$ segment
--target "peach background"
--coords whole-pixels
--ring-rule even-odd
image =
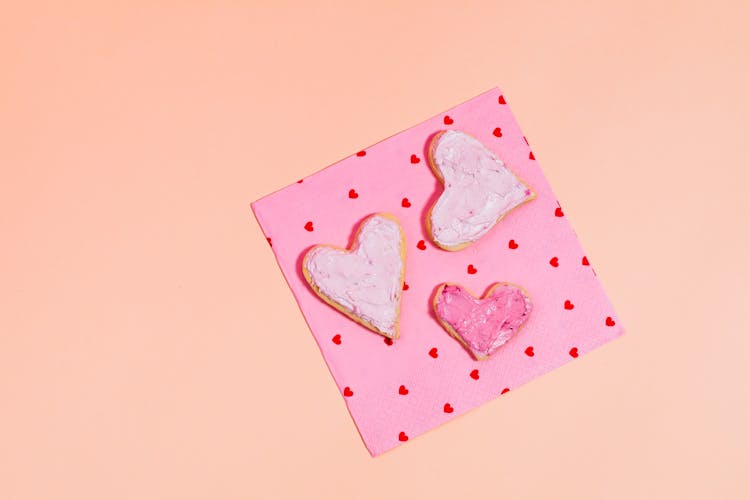
[[[556,2],[537,4],[498,2],[397,2],[378,7],[327,2],[131,2],[108,6],[77,2],[5,2],[0,30],[0,499],[465,498],[748,498],[747,460],[750,447],[748,264],[748,65],[747,2]],[[628,335],[375,460],[369,456],[249,209],[248,202],[493,86],[500,84],[626,327]]]

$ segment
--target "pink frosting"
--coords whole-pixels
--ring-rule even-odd
[[[532,308],[532,303],[519,287],[503,284],[494,288],[490,294],[480,299],[474,298],[460,286],[446,285],[436,300],[435,307],[436,313],[440,320],[448,324],[461,338],[476,358],[480,359],[488,357],[511,338],[527,320]]]
[[[351,314],[369,323],[385,336],[397,337],[397,322],[402,289],[402,277],[403,265],[402,254],[404,241],[400,225],[393,219],[375,214],[364,221],[360,227],[356,242],[351,250],[347,251],[323,245],[312,248],[307,254],[304,262],[305,268],[313,283],[319,292]]]
[[[431,210],[430,220],[433,239],[442,247],[454,247],[474,242],[490,230],[501,217],[525,201],[534,197],[532,191],[511,172],[494,154],[475,138],[462,132],[449,129],[438,136],[432,150],[432,160],[443,178],[444,191]]]

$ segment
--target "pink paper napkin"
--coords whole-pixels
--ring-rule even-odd
[[[253,203],[252,208],[371,455],[377,455],[407,441],[597,347],[623,334],[623,328],[499,88],[495,88],[368,148]],[[301,273],[301,258],[312,245],[323,243],[347,248],[361,219],[375,212],[390,212],[400,219],[407,241],[406,282],[400,319],[401,337],[393,343],[364,328],[323,302],[310,290]],[[428,141],[433,134],[446,128],[464,131],[479,139],[535,190],[538,198],[514,210],[478,242],[460,252],[443,251],[430,242],[423,224],[425,214],[442,189],[425,160]],[[436,287],[443,282],[458,282],[478,297],[494,282],[505,281],[524,286],[533,301],[534,310],[523,329],[487,361],[478,362],[438,324],[431,310],[431,300]]]

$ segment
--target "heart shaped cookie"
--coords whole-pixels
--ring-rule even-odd
[[[476,298],[459,285],[444,282],[437,290],[433,300],[434,311],[441,325],[455,338],[478,360],[486,359],[518,332],[526,322],[532,310],[532,302],[523,288],[509,283],[497,283],[490,288],[481,299]]]
[[[317,245],[306,252],[302,265],[303,275],[314,292],[323,300],[358,323],[388,338],[395,339],[400,335],[398,322],[404,278],[406,250],[405,239],[399,221],[391,214],[377,213],[368,217],[360,224],[351,247],[347,250],[327,245]]]
[[[428,212],[425,221],[428,233],[436,245],[446,250],[457,251],[468,246],[483,236],[508,213],[521,204],[535,198],[536,194],[499,159],[477,139],[465,133],[453,129],[437,133],[430,142],[428,161],[435,174],[445,187],[443,192]]]

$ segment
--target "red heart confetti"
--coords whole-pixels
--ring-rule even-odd
[[[313,222],[309,221],[305,224],[304,229],[307,230],[308,232],[312,232],[314,230],[313,226]]]
[[[555,211],[555,216],[558,217],[562,217],[565,215],[560,207],[557,207]]]
[[[479,370],[477,369],[475,369],[470,372],[470,377],[475,380],[478,380],[479,378]]]
[[[401,202],[402,207],[407,208],[411,207],[411,204],[408,198],[403,198]]]
[[[434,347],[432,348],[431,348],[428,354],[433,358],[437,358],[438,356],[438,349]]]
[[[272,246],[272,239],[269,237],[266,238],[269,245]]]
[[[579,354],[578,352],[578,348],[577,347],[573,347],[569,352],[570,356],[574,358],[577,358]]]
[[[399,441],[403,442],[408,441],[409,438],[408,437],[405,433],[406,432],[401,431],[398,436]]]
[[[444,118],[444,124],[449,125],[453,124],[454,120],[449,116],[447,114]]]
[[[499,138],[502,137],[502,132],[500,127],[498,127],[493,130],[493,135]]]
[[[354,393],[348,386],[344,388],[343,395],[346,397],[352,397]]]
[[[511,239],[508,244],[508,247],[511,249],[516,249],[518,248],[518,244],[516,243],[514,239]]]
[[[468,274],[472,274],[472,275],[477,273],[477,270],[474,266],[470,264],[467,268],[467,270]]]
[[[571,310],[574,309],[574,305],[570,300],[566,300],[564,304],[564,308],[567,310]]]
[[[402,384],[399,388],[399,391],[398,391],[400,395],[407,395],[409,392],[407,388],[403,385]]]
[[[420,240],[417,244],[417,248],[421,250],[426,250],[426,245],[424,240]]]
[[[349,198],[354,199],[358,198],[359,195],[358,194],[354,189],[350,189],[348,195]]]
[[[611,317],[607,317],[605,321],[606,326],[610,327],[615,326],[615,322]]]
[[[417,164],[420,162],[420,158],[415,154],[412,154],[410,158],[410,162],[413,164]]]
[[[361,157],[365,156],[366,155],[366,151],[364,150],[362,150],[358,152],[357,151],[356,156]]]
[[[531,160],[535,160],[535,157],[532,151],[531,153],[530,151],[529,155],[529,159]]]
[[[501,395],[502,395],[510,391],[510,389],[509,388],[505,388],[501,391]]]
[[[533,346],[528,346],[524,351],[527,356],[532,357],[535,355]]]
[[[402,289],[403,290],[405,291],[409,289],[409,285],[405,282],[404,283]]]
[[[552,267],[558,267],[559,265],[558,257],[553,257],[549,262]]]
[[[393,340],[390,338],[386,338],[388,337],[384,338],[384,343],[389,346],[393,345]]]
[[[443,410],[446,413],[452,413],[454,410],[450,403],[445,403]]]
[[[340,345],[342,341],[341,339],[341,335],[340,334],[336,334],[332,339],[332,342],[337,345]]]
[[[503,105],[507,104],[505,99],[503,95],[500,95],[498,99],[499,104]]]
[[[582,259],[582,265],[587,266],[591,265],[590,264],[586,256],[585,255]]]

